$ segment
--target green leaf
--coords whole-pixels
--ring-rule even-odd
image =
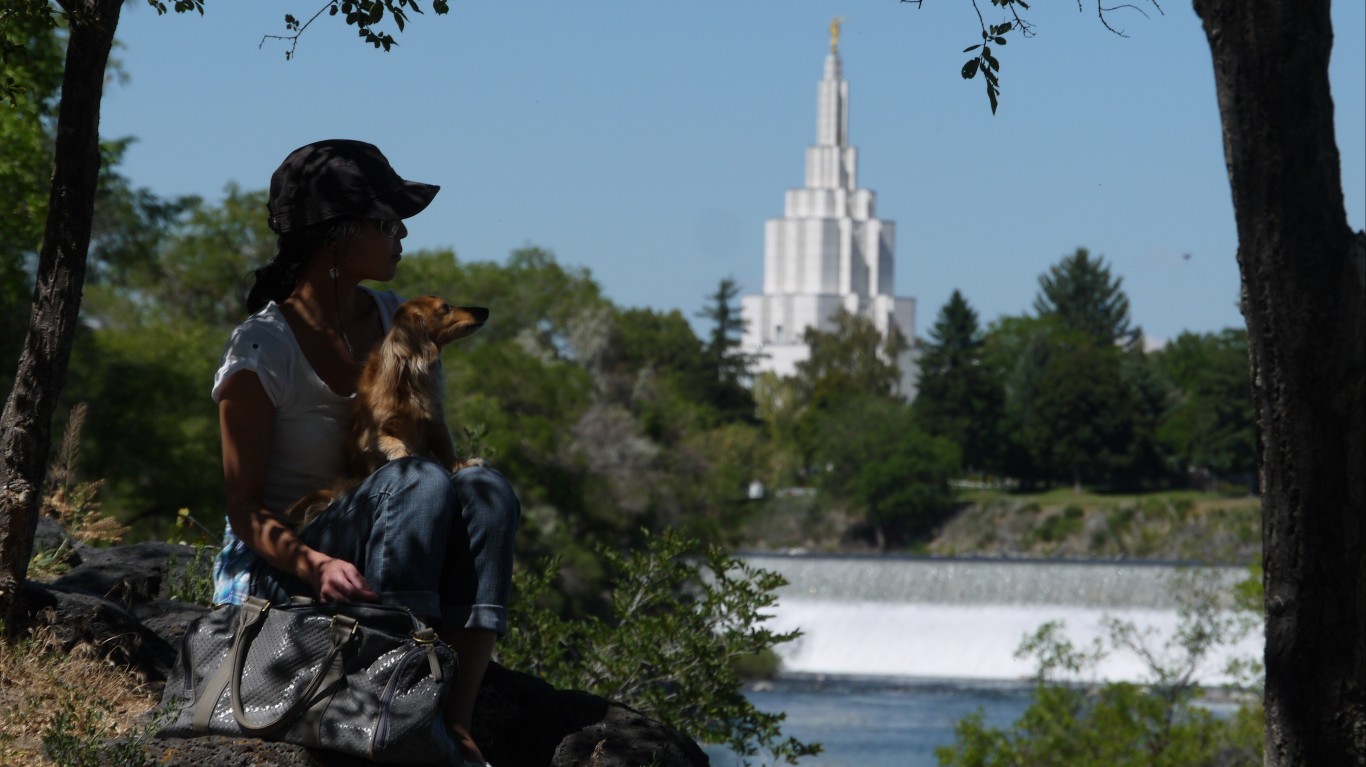
[[[993,42],[998,45],[1005,45],[1007,42],[1006,38],[998,36],[993,38]]]
[[[989,81],[987,91],[993,115],[996,113],[998,104],[997,91],[998,89],[993,86]]]
[[[981,44],[976,44],[963,49],[963,52],[969,52],[982,47]]]
[[[961,74],[963,79],[972,79],[976,75],[980,63],[978,58],[972,58],[962,67]]]

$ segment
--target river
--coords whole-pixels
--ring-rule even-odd
[[[1063,635],[1080,646],[1107,635],[1106,618],[1130,621],[1146,636],[1145,644],[1161,653],[1180,623],[1178,592],[1197,579],[1218,592],[1227,592],[1248,573],[1237,567],[1192,567],[1178,563],[1076,562],[895,557],[745,554],[747,564],[781,573],[788,581],[767,625],[776,630],[801,629],[801,638],[777,648],[783,667],[777,679],[746,689],[746,695],[760,710],[786,713],[783,735],[824,744],[825,752],[800,764],[822,767],[933,767],[935,747],[952,744],[957,721],[980,709],[989,725],[1005,727],[1028,707],[1034,662],[1014,655],[1022,639],[1047,621],[1061,621]],[[1216,686],[1230,681],[1223,671],[1228,659],[1260,655],[1261,633],[1253,631],[1231,646],[1216,648],[1195,674],[1202,684]],[[1146,681],[1147,665],[1134,653],[1118,652],[1096,666],[1089,680]],[[714,766],[732,767],[740,762],[723,748],[708,747]]]

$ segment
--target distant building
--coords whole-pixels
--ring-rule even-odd
[[[831,28],[831,44],[819,90],[817,144],[806,149],[806,187],[786,191],[784,218],[768,220],[765,225],[764,294],[743,296],[741,309],[747,324],[742,340],[743,351],[764,355],[755,366],[757,372],[771,371],[783,376],[795,375],[797,363],[809,358],[809,347],[801,340],[808,327],[828,332],[839,309],[870,318],[884,337],[895,327],[913,348],[915,338],[915,299],[893,297],[895,223],[875,217],[873,191],[856,187],[857,150],[848,144],[848,83],[842,76],[838,44],[839,29],[836,21]],[[916,373],[912,348],[896,360],[902,372],[901,392],[908,400],[914,398]]]

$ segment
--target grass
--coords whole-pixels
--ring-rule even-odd
[[[1260,559],[1260,499],[1254,496],[1185,490],[1116,493],[1065,486],[1033,493],[991,488],[959,488],[960,510],[929,539],[900,548],[896,552],[930,556],[1012,556],[1119,559],[1185,559],[1242,563]],[[775,497],[755,505],[744,529],[745,547],[760,550],[803,550],[819,552],[867,551],[867,543],[845,533],[859,521],[859,511],[817,496]]]
[[[30,765],[55,764],[64,767],[107,765],[134,767],[151,764],[141,746],[151,735],[154,726],[148,714],[158,701],[143,679],[105,657],[98,646],[87,642],[65,650],[49,625],[56,619],[49,613],[45,623],[21,638],[9,637],[0,621],[0,765]],[[44,492],[42,513],[58,520],[70,536],[54,551],[37,553],[29,566],[29,577],[40,580],[59,576],[66,570],[68,557],[77,545],[105,545],[118,542],[127,529],[100,511],[100,482],[76,482],[75,474],[80,434],[86,411],[84,404],[74,407]],[[187,583],[186,591],[202,590],[201,584]]]
[[[993,489],[970,489],[959,492],[965,508],[938,531],[928,547],[933,554],[961,556],[1019,556],[1077,558],[1190,560],[1239,563],[1260,559],[1260,500],[1253,496],[1174,490],[1140,493],[1109,493],[1063,487],[1032,493]]]
[[[105,764],[138,765],[145,762],[138,744],[150,735],[148,724],[138,722],[156,705],[156,698],[141,679],[99,656],[98,648],[84,644],[65,654],[50,632],[39,628],[29,637],[13,642],[0,642],[0,764],[67,765]],[[126,737],[124,743],[107,745],[106,740]]]
[[[1060,487],[1034,493],[1016,492],[997,489],[975,489],[960,491],[959,496],[962,501],[978,504],[1005,502],[1024,505],[1035,504],[1043,509],[1061,509],[1075,505],[1087,511],[1103,508],[1150,503],[1180,505],[1190,504],[1196,510],[1216,508],[1235,508],[1260,507],[1260,499],[1256,496],[1213,493],[1194,490],[1168,490],[1139,493],[1109,493],[1085,489],[1077,491],[1071,487]]]

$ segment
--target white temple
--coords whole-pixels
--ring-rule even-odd
[[[832,319],[839,309],[868,317],[885,337],[895,327],[913,347],[915,299],[893,297],[895,223],[875,217],[873,191],[857,188],[857,150],[848,144],[848,83],[842,76],[838,46],[839,20],[831,24],[831,44],[819,90],[817,143],[806,152],[806,186],[786,192],[784,217],[765,222],[764,294],[744,296],[741,310],[747,324],[742,340],[743,351],[763,355],[755,366],[756,372],[771,371],[783,376],[795,375],[797,363],[808,358],[810,349],[802,340],[805,329],[832,330]],[[897,359],[902,375],[900,393],[910,401],[915,393],[914,351],[910,349]]]

